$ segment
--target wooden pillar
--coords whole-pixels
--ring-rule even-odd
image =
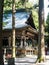
[[[4,59],[4,63],[6,60],[6,48],[4,48],[4,53],[3,57]]]
[[[26,48],[27,43],[26,45],[26,37],[24,37],[24,45]]]
[[[21,37],[21,49],[23,46],[23,37]]]
[[[9,46],[10,48],[11,45],[11,37],[8,38]]]
[[[25,56],[27,54],[26,51],[26,45],[27,47],[26,41],[26,37],[24,35],[24,44],[25,52]]]

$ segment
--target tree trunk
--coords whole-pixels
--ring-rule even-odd
[[[4,0],[0,0],[0,65],[4,65],[3,59],[3,55],[2,44],[2,28],[3,16],[3,10]]]
[[[45,61],[45,49],[44,36],[44,0],[39,0],[39,40],[38,44],[39,42],[38,53],[38,60],[36,61],[40,62]]]
[[[12,53],[14,59],[15,57],[15,11],[16,13],[15,8],[15,0],[12,0],[12,48],[13,46]]]

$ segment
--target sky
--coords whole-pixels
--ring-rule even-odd
[[[37,3],[37,0],[29,0],[29,2],[33,3],[33,4]]]
[[[49,2],[49,0],[44,0],[44,9],[45,17],[45,21],[46,21],[49,11],[49,6],[48,8]]]

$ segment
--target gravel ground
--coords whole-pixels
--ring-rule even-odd
[[[46,56],[46,61],[43,63],[35,63],[37,64],[33,63],[35,62],[37,58],[38,57],[34,55],[31,57],[19,58],[15,58],[15,65],[45,65],[49,65],[49,56]],[[5,65],[9,65],[6,63],[5,61]]]

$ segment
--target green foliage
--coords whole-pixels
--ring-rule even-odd
[[[38,12],[34,9],[33,8],[32,13],[35,25],[37,29],[39,28],[38,21]]]
[[[36,0],[36,3],[34,3],[32,11],[33,19],[37,30],[39,29],[39,25],[38,22],[39,24],[38,15],[39,5],[39,1],[38,3],[39,0]]]
[[[8,22],[4,22],[3,24],[3,28],[6,24],[7,25]]]
[[[26,0],[21,0],[22,5],[24,5],[24,4]]]
[[[46,35],[45,42],[47,42],[48,46],[49,46],[48,42],[49,44],[49,14],[48,14],[46,22],[45,29]]]
[[[12,0],[4,0],[4,11],[11,9],[12,4]]]
[[[46,23],[46,33],[47,31],[49,35],[49,15],[48,15]]]

